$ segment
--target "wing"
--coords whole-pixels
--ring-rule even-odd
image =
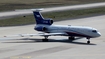
[[[3,36],[6,37],[24,37],[31,36],[29,37],[36,36],[64,36],[68,34],[65,33],[41,33],[37,34],[23,34],[13,35]]]

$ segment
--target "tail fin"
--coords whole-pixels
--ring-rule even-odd
[[[41,24],[44,19],[42,15],[41,15],[39,11],[33,11],[35,19],[36,19],[36,23],[39,24]]]
[[[40,24],[51,25],[53,22],[53,20],[48,19],[44,19],[40,12],[42,10],[37,10],[33,11],[33,12],[36,22],[36,24]]]

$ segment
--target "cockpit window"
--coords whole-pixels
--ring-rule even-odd
[[[97,31],[96,30],[92,30],[92,32],[97,33]]]

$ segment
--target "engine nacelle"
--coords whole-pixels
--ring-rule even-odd
[[[42,23],[48,25],[52,25],[53,24],[53,20],[47,19],[46,19],[42,21]]]
[[[42,26],[38,26],[38,27],[33,28],[38,31],[46,31],[47,29],[47,28]]]

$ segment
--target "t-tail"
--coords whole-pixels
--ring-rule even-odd
[[[34,11],[33,12],[36,22],[36,24],[48,25],[52,25],[53,24],[53,20],[49,19],[44,19],[41,13],[39,12],[42,10],[39,9]]]

